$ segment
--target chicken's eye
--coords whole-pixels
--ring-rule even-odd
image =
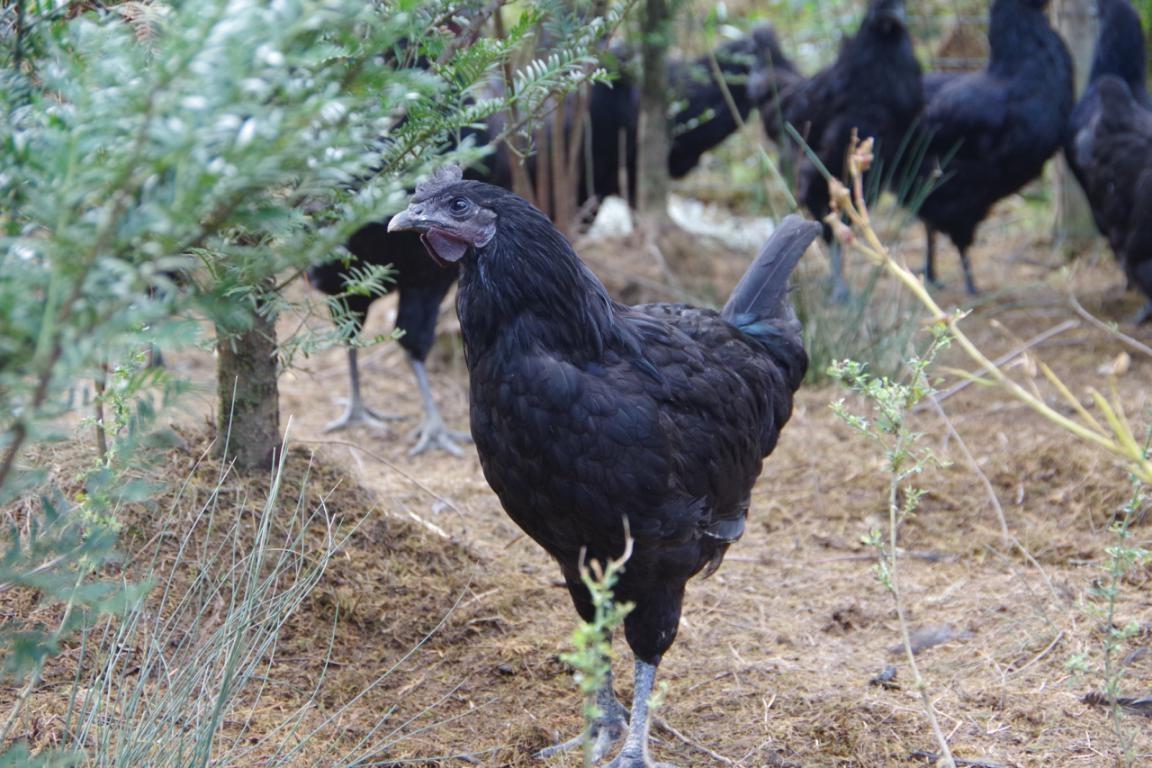
[[[470,202],[468,199],[461,197],[455,197],[449,203],[449,210],[454,214],[462,214],[467,212],[470,207]]]

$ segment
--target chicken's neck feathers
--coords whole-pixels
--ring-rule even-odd
[[[510,228],[505,223],[491,242],[463,264],[457,301],[467,354],[470,359],[503,343],[522,348],[527,344],[584,361],[599,360],[620,330],[617,326],[617,306],[602,283],[580,260],[567,241],[551,227]]]
[[[1146,89],[1145,65],[1146,61],[1145,45],[1139,15],[1125,0],[1114,0],[1100,4],[1100,29],[1093,56],[1088,83],[1095,83],[1105,75],[1114,75],[1124,80],[1138,100],[1143,100]]]
[[[990,56],[986,71],[994,77],[1010,77],[1032,66],[1042,72],[1050,72],[1054,63],[1036,55],[1036,50],[1062,45],[1043,11],[1026,6],[1021,0],[995,0],[990,14],[989,35]]]

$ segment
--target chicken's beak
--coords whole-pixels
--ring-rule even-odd
[[[412,205],[393,216],[389,222],[387,229],[389,233],[404,231],[418,230],[422,231],[427,228],[421,226],[422,208],[416,209]]]

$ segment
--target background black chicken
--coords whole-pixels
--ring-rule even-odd
[[[503,189],[466,180],[447,168],[417,191],[409,208],[392,219],[391,230],[417,229],[436,260],[462,264],[457,303],[471,383],[471,426],[485,475],[511,518],[556,559],[579,614],[590,621],[594,610],[578,572],[582,556],[603,561],[621,555],[625,546],[625,520],[636,546],[616,590],[616,599],[636,604],[624,622],[626,638],[637,659],[632,728],[616,766],[647,766],[647,703],[658,662],[675,640],[686,582],[700,571],[716,569],[730,544],[742,535],[752,487],[792,410],[792,398],[808,366],[798,323],[784,299],[788,276],[820,226],[791,218],[746,274],[722,313],[672,303],[627,307],[616,303],[547,218],[527,202]],[[598,732],[602,740],[621,725],[622,708],[609,702]],[[610,690],[600,698],[615,702]]]
[[[339,296],[353,324],[353,332],[357,336],[363,328],[370,307],[382,294],[348,294],[347,283],[351,268],[362,268],[367,265],[390,266],[395,282],[388,287],[399,295],[395,327],[404,331],[398,340],[405,353],[416,380],[423,404],[423,420],[414,433],[415,443],[410,452],[413,456],[435,447],[459,456],[462,452],[456,443],[470,441],[468,434],[447,429],[438,408],[427,375],[425,361],[435,339],[436,324],[441,304],[457,278],[455,268],[439,268],[428,260],[418,237],[411,233],[388,233],[386,219],[363,226],[350,237],[346,246],[352,257],[350,264],[334,261],[313,266],[308,271],[308,279],[314,288],[330,296]],[[325,428],[330,431],[361,423],[380,423],[393,417],[377,413],[364,404],[362,399],[357,347],[349,343],[347,350],[350,386],[349,401],[343,415]]]
[[[1152,115],[1133,94],[1127,83],[1115,75],[1106,75],[1096,82],[1097,113],[1075,139],[1075,154],[1096,219],[1132,285],[1140,289],[1148,300],[1132,321],[1142,323],[1152,318]]]
[[[927,228],[925,275],[928,282],[935,282],[935,232],[944,231],[959,251],[967,290],[971,295],[977,291],[967,254],[977,227],[997,201],[1015,192],[1040,174],[1046,162],[1062,145],[1066,121],[1073,106],[1072,61],[1062,40],[1050,27],[1045,12],[1048,0],[993,0],[989,29],[990,59],[984,71],[939,79],[932,84],[934,92],[926,101],[920,126],[930,141],[924,179],[941,170],[943,175],[917,211]]]
[[[846,153],[854,129],[861,139],[871,136],[875,141],[876,171],[893,177],[903,142],[923,104],[921,71],[909,37],[903,0],[873,0],[856,34],[843,42],[835,63],[810,78],[797,81],[761,107],[761,117],[769,136],[786,147],[791,142],[783,137],[781,121],[792,125],[834,178],[843,177]],[[804,153],[790,150],[797,179],[797,198],[819,220],[829,212],[828,183],[818,167]],[[835,291],[840,296],[846,293],[837,245],[832,248]],[[825,228],[826,239],[831,241],[831,229]]]
[[[1126,0],[1101,0],[1097,3],[1099,27],[1088,83],[1069,120],[1064,150],[1068,165],[1088,197],[1096,227],[1107,239],[1131,281],[1149,295],[1149,285],[1136,280],[1132,270],[1144,259],[1141,253],[1147,253],[1146,241],[1139,231],[1150,209],[1139,210],[1137,195],[1144,163],[1139,160],[1143,141],[1138,108],[1148,109],[1150,105],[1145,83],[1145,44],[1139,16]],[[1108,101],[1119,113],[1105,115],[1100,90],[1106,87],[1112,91]],[[1115,78],[1124,83],[1128,96],[1115,84],[1104,86],[1104,80]],[[1138,322],[1146,320],[1152,310],[1147,305],[1137,317]]]
[[[717,146],[739,129],[756,104],[749,86],[754,73],[770,65],[774,55],[779,53],[779,46],[771,27],[763,25],[752,30],[748,35],[725,43],[712,54],[699,57],[691,61],[670,63],[668,76],[671,102],[682,104],[671,117],[672,137],[669,154],[669,173],[673,179],[683,178],[697,165],[704,154]],[[712,65],[713,56],[724,79],[723,86],[718,80]]]
[[[423,406],[423,420],[413,433],[414,445],[409,453],[417,455],[434,448],[461,455],[458,443],[471,441],[467,433],[448,429],[439,412],[428,378],[425,362],[435,339],[436,324],[442,302],[456,280],[456,268],[438,268],[428,260],[418,237],[411,233],[389,233],[386,220],[368,223],[352,234],[345,246],[352,257],[346,261],[339,259],[315,265],[307,270],[310,285],[328,296],[339,296],[353,325],[354,335],[358,335],[365,324],[369,308],[384,293],[352,294],[348,292],[348,278],[369,265],[390,267],[392,281],[386,288],[398,296],[396,327],[403,332],[398,341],[405,353],[416,380]],[[350,344],[347,348],[350,387],[349,400],[343,415],[326,426],[327,432],[362,423],[378,423],[391,418],[375,412],[363,404],[357,347]],[[510,185],[506,155],[496,155],[489,159],[489,165],[468,169],[469,177]],[[468,129],[461,137],[480,145],[487,143],[490,129]]]
[[[763,24],[744,36],[720,45],[714,52],[689,60],[675,60],[668,63],[669,99],[677,108],[670,118],[671,139],[668,164],[670,177],[678,179],[685,176],[697,166],[704,155],[735,133],[758,102],[749,85],[758,72],[770,71],[774,55],[784,60],[771,27]],[[591,197],[601,200],[610,195],[623,196],[634,206],[636,199],[637,169],[637,131],[639,114],[639,89],[628,72],[632,55],[622,46],[612,51],[620,66],[612,84],[598,83],[592,87],[589,102],[590,160],[593,176],[592,188],[587,194],[581,178],[581,200]],[[712,66],[712,58],[724,79],[722,84]],[[764,93],[768,87],[761,84],[759,93]]]

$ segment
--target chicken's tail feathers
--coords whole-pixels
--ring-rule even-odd
[[[818,222],[808,220],[794,214],[785,218],[761,250],[759,255],[745,273],[733,291],[721,314],[726,321],[742,329],[767,320],[782,319],[789,315],[790,309],[784,298],[787,292],[789,278],[801,257],[812,242],[823,230]]]

